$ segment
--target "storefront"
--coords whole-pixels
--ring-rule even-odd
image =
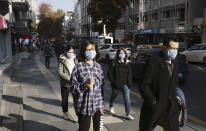
[[[0,17],[0,63],[3,61],[1,60],[8,56],[9,52],[10,52],[9,50],[9,46],[7,40],[8,40],[8,36],[11,36],[9,35],[8,26],[8,20],[7,20],[1,16]]]
[[[189,47],[193,45],[193,44],[197,44],[201,43],[201,27],[195,26],[191,27],[187,27],[179,28],[170,28],[160,29],[160,33],[161,35],[164,39],[168,39],[173,36],[176,36],[178,38],[179,42],[183,42],[188,45],[186,46]]]
[[[159,37],[160,39],[159,34],[160,36],[159,31],[159,29],[148,29],[144,30],[138,30],[137,34],[135,36],[135,43],[138,44],[158,44],[159,42]]]
[[[197,26],[192,26],[194,27],[190,27],[174,28],[166,28],[158,30],[159,29],[153,29],[139,30],[137,34],[136,36],[135,34],[135,43],[140,44],[157,44],[161,43],[164,39],[168,39],[172,37],[172,36],[176,36],[178,38],[179,42],[183,42],[187,44],[188,46],[189,47],[193,45],[194,44],[201,43],[201,27]]]

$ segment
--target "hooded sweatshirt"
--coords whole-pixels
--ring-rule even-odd
[[[74,59],[67,59],[65,55],[63,55],[65,54],[61,55],[59,60],[58,71],[60,78],[60,82],[61,86],[68,87],[69,87],[69,84],[72,72],[75,65]]]

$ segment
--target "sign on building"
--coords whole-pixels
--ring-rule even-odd
[[[1,15],[0,18],[0,30],[4,30],[8,29],[8,20],[4,19]]]
[[[191,33],[192,31],[192,27],[188,27],[186,28],[170,28],[160,29],[160,33]]]

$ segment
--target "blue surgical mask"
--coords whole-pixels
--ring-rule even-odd
[[[175,50],[169,49],[168,52],[168,58],[171,60],[176,58],[177,54],[177,50]]]
[[[90,50],[92,51],[86,51],[85,56],[86,54],[86,59],[91,60],[93,60],[96,56],[96,51],[94,50]]]
[[[67,57],[74,59],[76,55],[73,53],[67,53]]]
[[[119,54],[119,58],[122,59],[126,58],[125,57],[125,54]]]

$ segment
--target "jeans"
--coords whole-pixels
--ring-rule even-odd
[[[62,103],[62,110],[64,113],[68,112],[68,101],[69,93],[69,89],[66,87],[61,87],[61,91]]]
[[[114,102],[118,95],[120,91],[122,91],[123,96],[124,100],[125,106],[126,115],[130,115],[130,90],[127,85],[124,85],[122,89],[122,90],[117,90],[119,89],[112,88],[112,93],[110,99],[110,107],[113,107],[114,106]]]

